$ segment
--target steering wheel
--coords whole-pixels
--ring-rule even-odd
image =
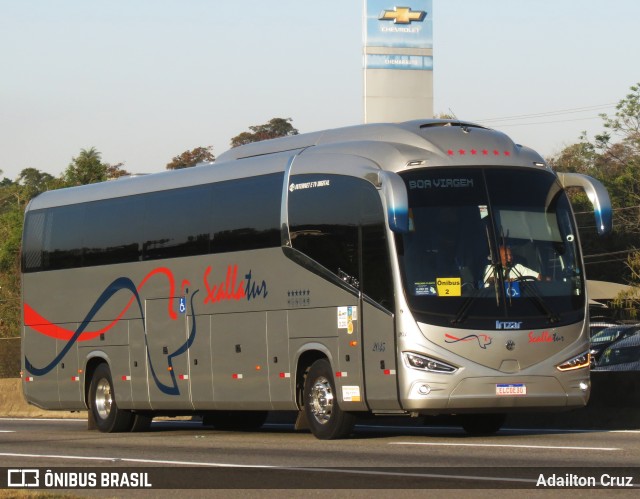
[[[528,276],[521,275],[523,276],[519,276],[514,280],[517,282],[522,282],[527,281],[534,282],[539,280],[539,279],[533,276],[527,275]]]

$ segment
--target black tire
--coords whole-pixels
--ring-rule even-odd
[[[506,414],[467,414],[460,416],[463,429],[469,434],[475,436],[492,435],[498,432],[506,420]]]
[[[100,363],[97,367],[93,374],[89,391],[89,405],[97,428],[102,432],[108,433],[129,431],[132,427],[133,423],[133,414],[129,411],[118,408],[116,402],[113,382],[108,365],[104,363]]]
[[[268,415],[268,411],[231,411],[224,410],[220,411],[215,411],[208,413],[203,416],[203,426],[212,426],[219,430],[240,431],[254,431],[260,429],[266,421]]]
[[[145,414],[138,413],[134,413],[133,416],[132,423],[130,431],[133,432],[145,432],[149,431],[151,423],[153,416]]]
[[[333,375],[330,364],[326,359],[319,359],[313,363],[306,374],[303,393],[304,401],[304,408],[309,427],[315,437],[322,440],[340,439],[349,436],[353,429],[356,419],[355,415],[344,411],[340,408]]]

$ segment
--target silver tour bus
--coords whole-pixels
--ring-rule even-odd
[[[348,436],[357,418],[370,415],[455,415],[469,434],[497,432],[509,411],[563,411],[584,406],[589,399],[589,338],[585,274],[576,226],[565,187],[582,187],[592,202],[599,233],[611,230],[611,206],[603,185],[584,175],[555,173],[536,152],[514,143],[505,134],[470,123],[440,119],[393,124],[361,125],[250,144],[227,151],[213,164],[43,193],[31,201],[26,211],[22,256],[23,286],[22,377],[25,399],[40,408],[89,412],[90,420],[103,432],[142,431],[156,415],[201,415],[204,424],[231,430],[261,427],[269,411],[298,411],[298,425],[323,440]]]

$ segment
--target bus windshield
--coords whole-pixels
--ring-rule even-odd
[[[564,325],[582,320],[584,315],[584,277],[579,254],[578,237],[568,199],[553,174],[544,170],[502,168],[427,169],[401,173],[407,186],[410,212],[410,232],[398,236],[399,255],[408,303],[417,321],[453,327],[495,329],[497,323],[507,322],[517,328],[540,328]]]

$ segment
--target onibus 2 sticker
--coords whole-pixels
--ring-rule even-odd
[[[438,296],[441,297],[457,296],[457,297],[461,296],[462,281],[460,277],[448,277],[446,278],[437,278],[436,283],[436,287]]]

